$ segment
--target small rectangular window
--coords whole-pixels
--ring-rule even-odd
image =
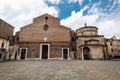
[[[19,41],[19,37],[17,37],[17,43]]]
[[[75,40],[73,36],[72,38],[72,42]]]
[[[113,52],[113,49],[111,49],[111,52]]]
[[[109,44],[112,46],[112,43]]]
[[[0,54],[0,60],[2,58],[2,54]]]
[[[3,41],[1,47],[3,48],[4,47],[4,43]]]

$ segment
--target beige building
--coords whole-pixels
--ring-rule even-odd
[[[9,41],[5,39],[1,38],[0,39],[0,61],[2,61],[8,59],[9,57],[8,50],[9,52]]]
[[[14,45],[12,46],[10,46],[9,50],[10,48],[9,52],[11,53],[11,57],[9,58],[12,60],[17,60],[19,57],[19,43],[18,45],[19,37],[19,31],[17,32],[16,33],[13,37],[13,38]]]
[[[118,57],[119,59],[120,55],[120,39],[117,39],[114,35],[113,37],[109,39],[105,39],[107,46],[108,59],[109,58],[117,58]]]
[[[85,23],[85,27],[80,28],[77,30],[76,31],[76,42],[77,54],[76,54],[78,59],[86,60],[97,59],[105,59],[106,57],[106,48],[104,40],[104,36],[102,35],[98,35],[98,28],[93,26],[86,26],[86,25]]]

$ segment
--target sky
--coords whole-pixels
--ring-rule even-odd
[[[15,34],[15,32],[20,30],[20,27],[24,26],[28,24],[32,23],[33,18],[42,15],[46,13],[48,13],[60,19],[61,25],[63,25],[70,28],[75,31],[79,28],[84,27],[84,25],[86,22],[88,26],[94,26],[98,27],[99,30],[98,31],[99,35],[103,35],[107,38],[111,38],[113,36],[117,36],[115,37],[120,38],[120,0],[0,0],[0,19],[1,19],[7,22],[15,27],[14,32]]]

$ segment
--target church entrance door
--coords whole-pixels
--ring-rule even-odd
[[[69,48],[62,48],[62,51],[63,59],[69,59]]]
[[[21,54],[20,59],[25,59],[27,54],[27,48],[20,48],[20,56]]]
[[[90,60],[90,49],[88,47],[84,47],[83,50],[84,56],[84,60]]]
[[[42,45],[42,59],[48,59],[48,45]]]

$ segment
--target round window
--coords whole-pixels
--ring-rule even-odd
[[[44,30],[47,31],[49,27],[46,23],[44,26]]]

